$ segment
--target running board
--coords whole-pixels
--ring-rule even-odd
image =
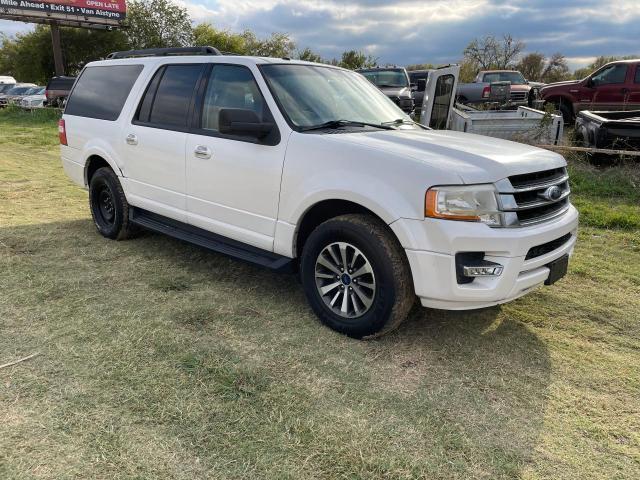
[[[293,259],[236,241],[194,226],[190,225],[135,207],[129,207],[129,218],[131,222],[142,227],[204,248],[215,252],[223,254],[280,272],[293,272]]]

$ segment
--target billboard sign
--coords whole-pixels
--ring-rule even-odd
[[[55,21],[62,25],[83,26],[91,25],[118,26],[126,17],[126,5],[125,0],[0,0],[0,18],[30,22],[47,23]]]

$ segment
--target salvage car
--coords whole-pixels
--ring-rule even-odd
[[[469,104],[484,103],[490,100],[491,84],[498,82],[508,82],[510,85],[510,103],[517,106],[525,106],[530,105],[530,95],[532,92],[532,86],[519,71],[509,70],[488,70],[484,71],[480,71],[472,83],[463,83],[458,85],[457,96],[457,102],[465,104]]]
[[[113,52],[108,59],[87,64],[73,87],[59,124],[62,166],[71,179],[88,190],[89,208],[97,231],[107,239],[125,240],[141,226],[265,267],[298,272],[309,304],[321,321],[332,329],[355,338],[377,337],[396,328],[407,316],[417,297],[425,307],[455,310],[475,309],[508,302],[565,276],[576,239],[579,215],[569,200],[570,191],[565,159],[559,154],[518,143],[457,132],[434,131],[416,123],[360,74],[334,66],[279,58],[227,56],[210,47]],[[436,92],[454,92],[447,69],[429,74]],[[434,116],[443,114],[442,108],[434,108]]]
[[[29,93],[20,100],[19,104],[22,108],[26,109],[30,109],[43,108],[46,101],[45,91],[45,87],[40,87],[33,93]]]
[[[640,150],[640,110],[630,111],[623,111],[603,112],[583,110],[577,114],[575,131],[577,139],[585,147],[600,149],[629,150]]]
[[[540,90],[540,95],[543,100],[554,105],[561,112],[566,123],[573,123],[577,113],[583,110],[609,111],[624,110],[635,110],[640,109],[640,59],[610,62],[583,79],[549,84]]]
[[[411,114],[414,110],[415,106],[410,85],[409,75],[405,69],[400,67],[375,67],[375,68],[355,70],[377,87],[399,107],[406,113]]]
[[[25,95],[29,91],[37,85],[30,83],[20,83],[15,85],[4,93],[0,95],[0,107],[5,107],[14,101],[15,99],[20,98]]]

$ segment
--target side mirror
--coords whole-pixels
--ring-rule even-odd
[[[417,82],[417,91],[424,91],[426,88],[426,79],[418,79]]]
[[[410,86],[410,90],[413,92],[417,91],[417,85],[415,83],[411,83]]]
[[[595,83],[591,77],[588,77],[585,82],[585,86],[588,88],[593,88],[595,85]]]
[[[274,123],[262,122],[253,110],[243,109],[224,108],[219,111],[219,132],[225,134],[236,135],[253,137],[257,139],[261,139],[267,136],[274,128]]]

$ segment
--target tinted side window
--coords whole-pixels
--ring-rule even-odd
[[[207,130],[218,131],[219,114],[221,109],[225,108],[244,109],[253,110],[261,120],[265,121],[265,102],[250,70],[244,66],[224,65],[216,65],[212,70],[205,95],[201,121],[202,128]]]
[[[113,121],[118,118],[132,87],[143,68],[141,65],[115,65],[113,66],[99,66],[86,68],[81,75],[66,105],[65,114]]]
[[[638,64],[637,66],[636,64],[636,69],[635,78],[634,82],[637,84],[640,84],[640,64]]]
[[[625,83],[628,65],[626,64],[617,64],[606,68],[597,74],[592,77],[592,81],[595,86],[605,85],[610,84],[621,84]]]
[[[185,128],[187,124],[187,119],[190,106],[202,68],[202,64],[194,65],[175,65],[167,65],[162,71],[157,73],[149,87],[141,105],[139,120],[143,122],[148,121],[143,117],[146,107],[150,107],[148,119],[149,123],[163,126]],[[160,73],[157,89],[153,88],[153,82]],[[154,95],[153,99],[146,99],[150,95]]]

